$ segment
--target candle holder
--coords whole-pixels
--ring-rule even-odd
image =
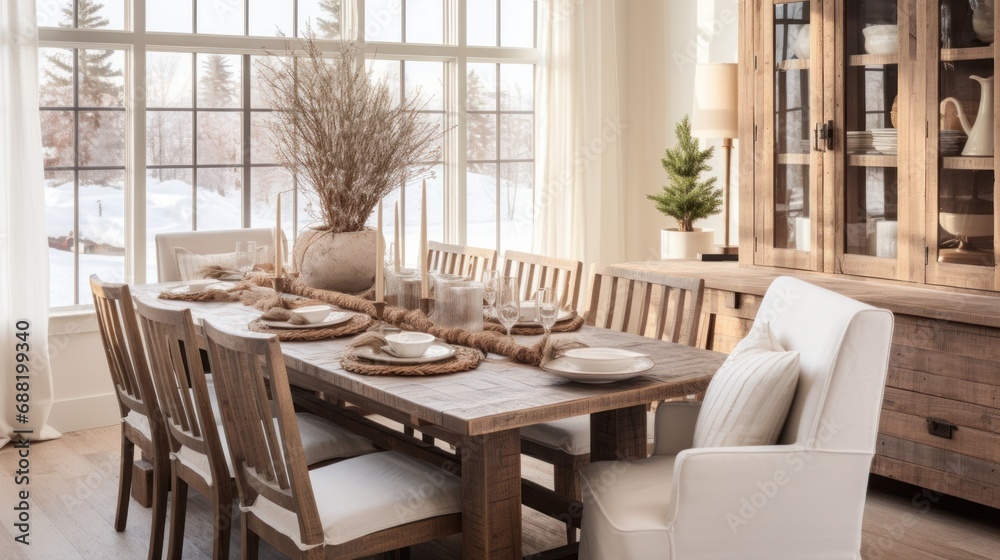
[[[383,302],[374,302],[373,304],[375,308],[375,314],[374,318],[380,321],[384,320],[384,312],[387,304],[384,300]]]
[[[275,291],[279,293],[284,293],[286,286],[286,278],[283,276],[276,276],[272,278],[272,286]]]
[[[429,316],[433,308],[434,300],[432,297],[425,298],[421,297],[419,301],[419,309],[425,316]]]

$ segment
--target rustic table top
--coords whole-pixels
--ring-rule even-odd
[[[569,417],[644,404],[703,391],[726,355],[640,336],[585,326],[579,332],[553,335],[558,337],[573,338],[591,346],[624,348],[649,355],[656,365],[647,375],[607,385],[587,385],[575,383],[547,373],[539,368],[499,359],[486,359],[475,371],[426,377],[366,376],[347,372],[340,367],[340,359],[353,337],[311,342],[281,342],[282,350],[293,381],[297,383],[305,379],[316,390],[327,388],[363,397],[460,435],[481,435]],[[248,322],[260,315],[260,311],[235,303],[209,303],[157,300],[161,305],[190,308],[197,322],[206,318],[221,327],[246,332]],[[142,297],[154,297],[167,287],[180,285],[176,283],[135,286],[132,293]],[[540,337],[517,337],[522,344],[533,344]]]

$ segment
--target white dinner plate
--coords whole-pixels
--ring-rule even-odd
[[[568,320],[572,318],[574,314],[572,311],[560,310],[555,323],[559,323]],[[517,327],[521,327],[540,326],[540,323],[534,320],[520,320],[513,326]]]
[[[176,294],[189,294],[212,290],[226,290],[235,286],[235,283],[217,281],[219,280],[210,279],[206,280],[198,280],[190,281],[186,284],[169,289],[168,292]]]
[[[614,372],[591,372],[582,370],[564,358],[558,358],[541,367],[544,371],[566,379],[585,384],[605,384],[630,379],[641,375],[654,367],[654,362],[648,357],[638,358],[631,366],[620,371]]]
[[[325,320],[317,323],[299,324],[293,324],[287,321],[265,320],[260,321],[268,327],[283,329],[309,329],[327,327],[344,323],[352,319],[353,314],[348,312],[334,311],[329,314]]]
[[[435,362],[444,360],[450,358],[456,354],[456,349],[450,345],[439,343],[434,343],[425,351],[423,355],[415,358],[403,358],[394,356],[384,352],[377,352],[370,347],[360,347],[355,350],[355,356],[363,358],[372,361],[398,365],[411,365]]]

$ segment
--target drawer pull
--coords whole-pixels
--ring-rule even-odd
[[[931,419],[927,419],[928,433],[932,435],[946,439],[952,439],[953,432],[957,430],[957,426],[946,421]]]

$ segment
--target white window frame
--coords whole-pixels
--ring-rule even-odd
[[[146,103],[144,94],[147,51],[161,51],[260,55],[263,50],[280,54],[286,51],[286,39],[279,37],[245,36],[151,32],[146,31],[145,0],[125,0],[125,30],[84,29],[52,27],[39,27],[40,48],[119,49],[125,51],[126,130],[125,135],[125,280],[132,284],[143,284],[156,279],[146,278]],[[444,0],[444,45],[365,41],[365,0],[355,0],[356,6],[345,10],[345,16],[354,16],[356,40],[365,59],[376,57],[381,59],[437,61],[444,62],[446,133],[443,158],[445,163],[444,216],[449,217],[444,224],[444,242],[464,244],[467,236],[467,124],[465,119],[467,66],[469,62],[538,64],[538,48],[467,46],[466,0]],[[317,40],[320,49],[333,55],[339,52],[341,40]],[[297,0],[293,0],[293,29],[298,30]],[[244,0],[244,30],[248,29],[248,0]],[[398,0],[402,9],[405,33],[405,0]],[[497,41],[501,38],[498,0]],[[349,29],[348,17],[343,17],[345,29]],[[244,223],[248,213],[244,208]],[[346,7],[352,0],[344,0]]]

